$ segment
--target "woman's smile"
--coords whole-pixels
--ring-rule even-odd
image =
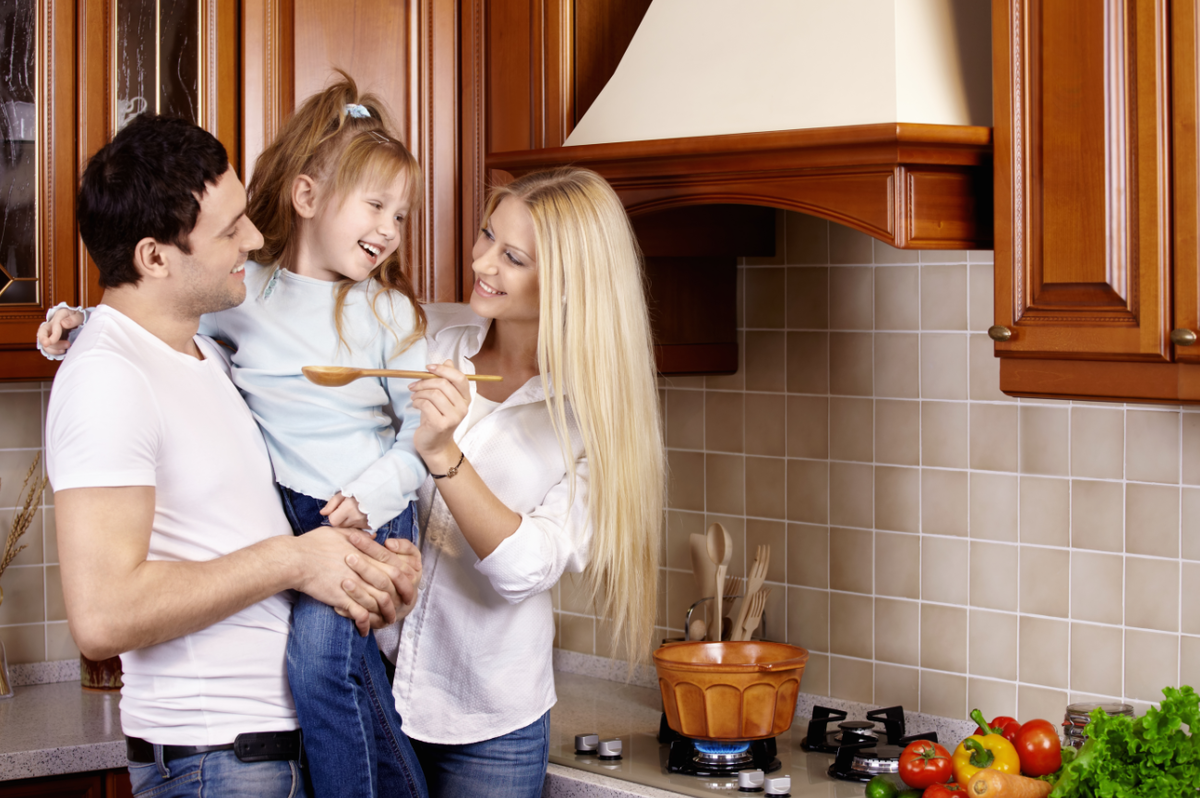
[[[500,291],[489,285],[481,279],[477,278],[475,284],[476,290],[486,296],[492,297],[499,296],[505,296],[507,292]]]

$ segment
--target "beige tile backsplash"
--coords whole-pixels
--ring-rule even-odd
[[[802,686],[806,692],[960,717],[973,705],[993,714],[1060,718],[1069,699],[1098,696],[1149,702],[1168,684],[1200,684],[1200,411],[1188,409],[1012,399],[998,392],[998,365],[985,333],[992,316],[992,252],[898,251],[854,231],[803,215],[780,212],[779,253],[773,258],[749,259],[739,271],[741,366],[738,374],[661,380],[670,476],[658,637],[680,635],[686,608],[697,598],[687,537],[719,519],[736,543],[730,573],[744,576],[760,543],[772,546],[765,634],[811,651]],[[20,555],[3,578],[0,636],[14,664],[76,657],[64,618],[50,495]],[[23,473],[39,448],[49,383],[0,385],[0,528],[6,529]],[[610,649],[576,579],[555,588],[559,646],[604,656]]]
[[[741,496],[746,540],[739,567],[754,559],[748,530],[756,523],[786,528],[772,554],[783,570],[771,576],[783,618],[767,612],[767,635],[811,650],[802,688],[807,692],[881,704],[900,702],[929,713],[959,717],[976,704],[986,713],[1060,718],[1069,699],[1098,696],[1148,702],[1166,685],[1200,682],[1200,409],[1014,399],[998,392],[998,364],[986,333],[992,317],[992,252],[901,252],[851,230],[798,214],[780,213],[784,251],[774,258],[748,259],[740,273],[745,354],[739,377],[663,379],[672,467],[690,470],[671,479],[671,530],[701,531],[711,520],[727,520]],[[664,635],[679,635],[684,612],[697,595],[687,560],[675,560]],[[741,484],[713,484],[717,466]],[[706,484],[694,483],[703,457]]]

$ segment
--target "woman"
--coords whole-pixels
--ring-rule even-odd
[[[437,377],[412,384],[413,402],[422,419],[413,443],[432,473],[417,496],[423,533],[423,586],[399,642],[394,690],[397,706],[425,771],[431,796],[540,796],[547,763],[549,709],[555,702],[551,651],[555,634],[550,591],[564,571],[585,572],[616,653],[636,662],[648,653],[656,609],[656,576],[664,495],[664,457],[651,341],[637,245],[621,203],[603,178],[585,169],[563,169],[526,176],[494,192],[485,209],[483,229],[473,250],[475,282],[469,305],[427,305],[429,354]],[[500,383],[467,383],[464,373],[500,374]]]

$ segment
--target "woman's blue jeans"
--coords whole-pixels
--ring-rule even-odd
[[[402,726],[373,632],[362,638],[351,620],[338,616],[332,608],[301,593],[294,606],[287,650],[288,677],[304,739],[304,748],[316,798],[394,798],[424,798],[428,795],[420,765]],[[329,522],[318,513],[325,502],[279,486],[286,515],[297,536]],[[416,538],[414,505],[376,531],[376,541],[381,544],[389,537]]]
[[[433,744],[413,739],[412,743],[427,779],[431,798],[541,798],[548,762],[550,717],[548,712],[532,724],[500,737],[475,743],[455,745]]]

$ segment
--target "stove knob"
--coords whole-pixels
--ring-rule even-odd
[[[764,772],[761,770],[743,770],[738,773],[738,788],[739,792],[763,792]]]
[[[587,755],[595,753],[599,742],[599,738],[597,734],[591,734],[575,735],[575,753],[578,755]]]
[[[777,777],[767,778],[764,783],[766,795],[785,797],[790,795],[791,780],[790,776],[775,776]]]
[[[620,739],[613,739],[600,741],[598,749],[598,759],[607,761],[618,760],[622,758],[622,743]]]

